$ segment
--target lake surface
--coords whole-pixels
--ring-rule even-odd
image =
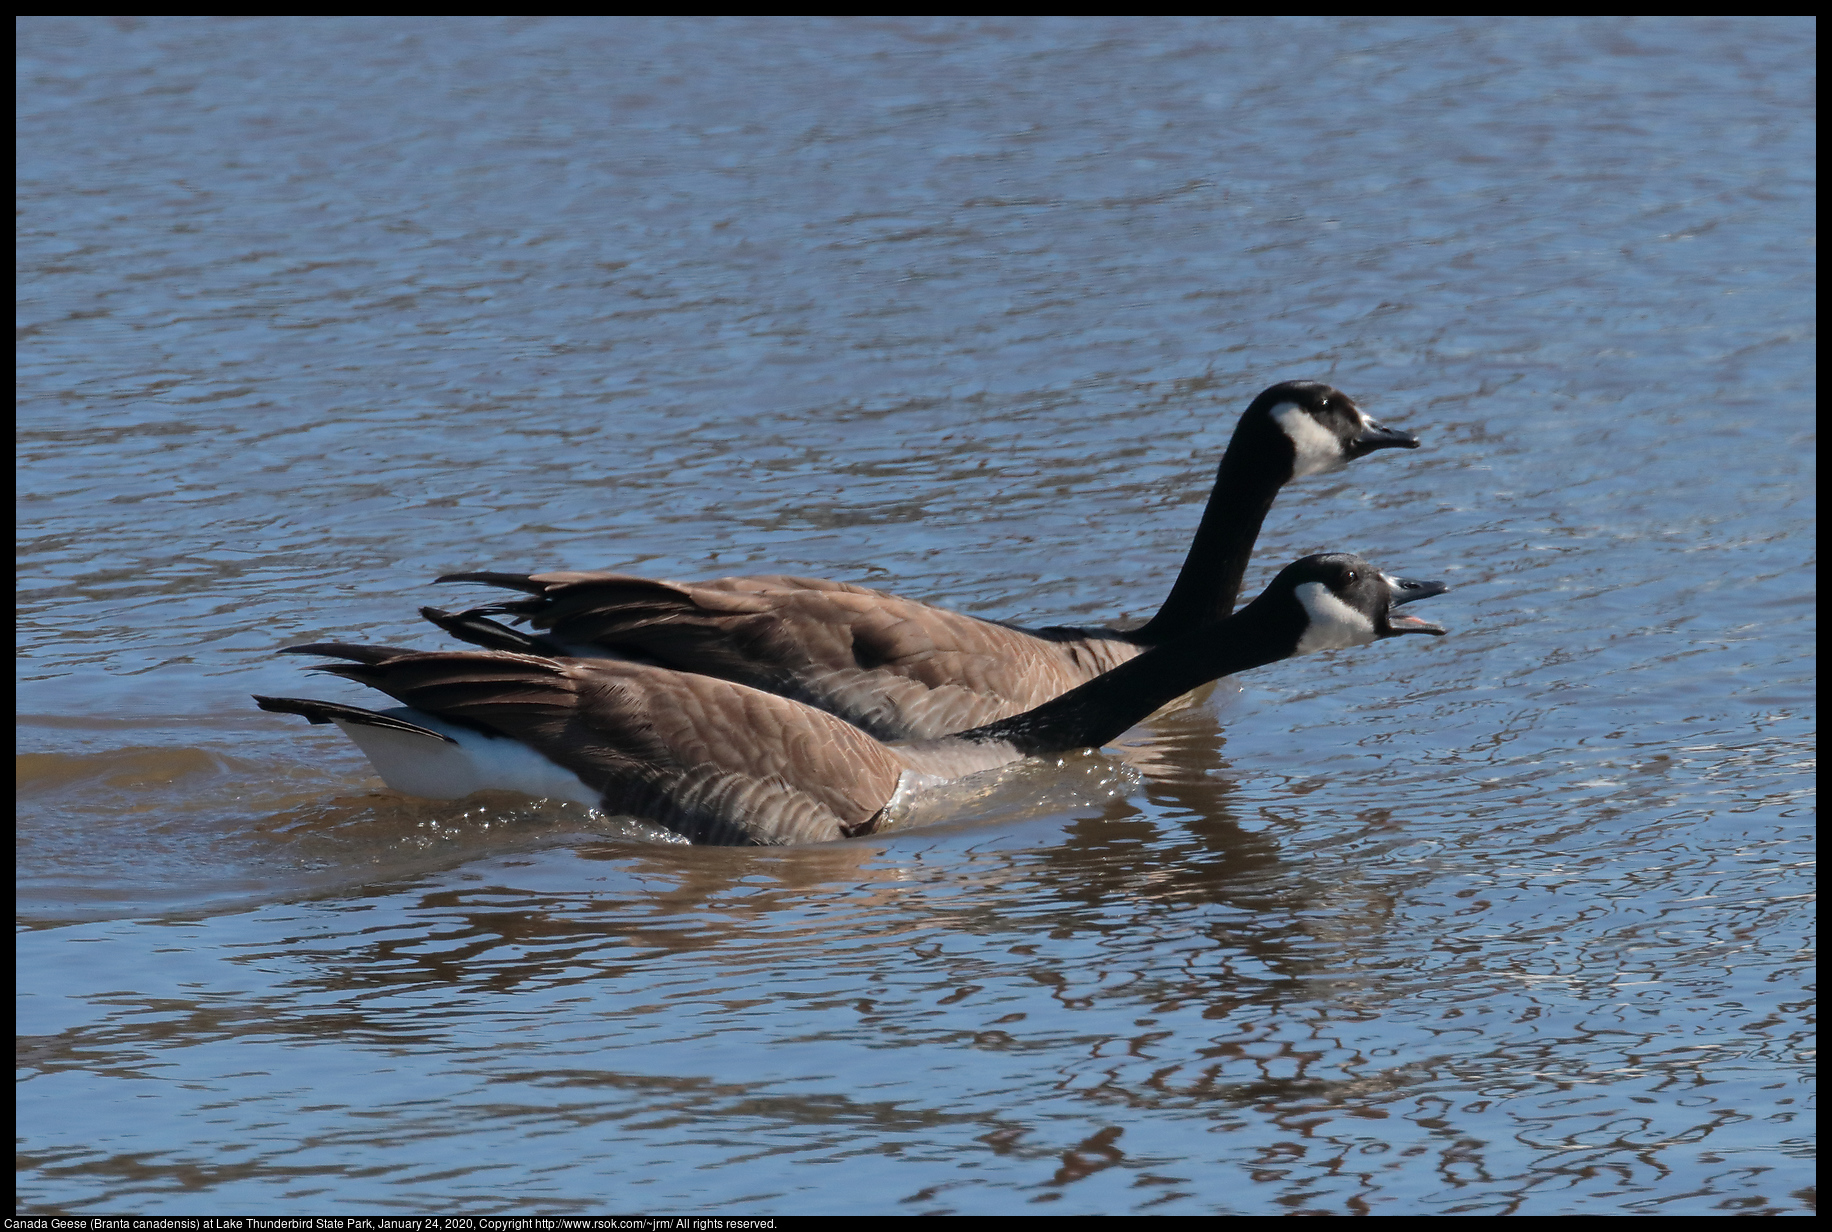
[[[20,1211],[78,1214],[852,1213],[1807,1214],[1812,1205],[1815,30],[1811,20],[26,19],[20,27],[20,725],[17,848]],[[429,582],[454,569],[600,567],[678,579],[774,571],[862,582],[971,613],[1029,623],[1141,619],[1167,592],[1239,411],[1276,379],[1326,379],[1425,442],[1289,488],[1266,524],[1247,590],[1300,554],[1338,548],[1455,588],[1427,613],[1453,631],[1265,667],[1097,752],[1004,775],[934,824],[830,846],[758,851],[667,846],[628,820],[505,797],[437,804],[391,795],[338,733],[255,711],[250,692],[371,700],[272,651],[315,639],[442,645],[413,611],[487,595]]]

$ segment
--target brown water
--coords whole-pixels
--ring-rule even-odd
[[[21,25],[18,1207],[72,1213],[1806,1213],[1811,1203],[1814,26],[1805,21],[174,20],[30,18]],[[1292,487],[1269,519],[1248,589],[1301,553],[1341,548],[1456,587],[1430,613],[1454,632],[1271,666],[1096,753],[996,779],[934,825],[831,847],[749,852],[659,845],[631,821],[501,797],[438,805],[389,795],[339,735],[255,712],[250,692],[366,698],[271,651],[320,638],[439,645],[412,610],[479,595],[426,584],[458,568],[611,567],[673,578],[770,571],[846,578],[993,617],[1042,623],[1146,616],[1167,589],[1238,411],[1269,382],[1327,379],[1426,444]]]

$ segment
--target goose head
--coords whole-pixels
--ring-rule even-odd
[[[1445,635],[1446,629],[1431,622],[1395,611],[1404,604],[1446,592],[1450,588],[1442,582],[1400,578],[1384,573],[1360,557],[1346,552],[1310,555],[1284,568],[1253,606],[1265,603],[1285,628],[1297,631],[1291,655],[1358,646],[1405,634]]]
[[[1251,431],[1289,456],[1291,479],[1333,471],[1371,452],[1385,448],[1418,448],[1418,439],[1409,433],[1384,427],[1361,410],[1347,395],[1327,384],[1303,379],[1278,383],[1261,393],[1247,410],[1237,431]]]
[[[1172,698],[1209,681],[1307,653],[1363,645],[1408,633],[1446,634],[1442,626],[1395,612],[1397,606],[1447,591],[1446,584],[1392,577],[1352,553],[1330,553],[1306,557],[1284,568],[1260,596],[1236,613],[1158,645],[1035,709],[945,738],[973,745],[1003,743],[1018,755],[1039,755],[1104,744]]]

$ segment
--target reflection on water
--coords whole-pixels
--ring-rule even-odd
[[[1811,26],[1783,21],[1153,21],[36,18],[21,25],[20,280],[19,1207],[41,1212],[541,1212],[1791,1213],[1810,1209],[1812,597]],[[1291,376],[1331,380],[1425,448],[1293,485],[1272,512],[1248,586],[1305,552],[1337,547],[1454,586],[1439,615],[1454,632],[1254,671],[1094,752],[972,783],[871,839],[791,850],[691,849],[634,820],[501,796],[428,803],[386,793],[341,736],[256,714],[245,695],[300,691],[277,645],[327,639],[437,645],[412,616],[438,573],[471,568],[611,567],[670,578],[773,571],[842,578],[1020,623],[1142,618],[1174,576],[1235,417],[1260,387]]]

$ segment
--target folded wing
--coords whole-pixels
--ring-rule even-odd
[[[781,694],[845,719],[884,740],[931,739],[1027,711],[1138,654],[1140,648],[1105,629],[1021,630],[849,584],[785,576],[729,578],[697,583],[664,582],[612,573],[557,572],[538,574],[459,574],[441,581],[477,581],[522,590],[531,597],[478,610],[520,617],[574,654],[624,655]]]

